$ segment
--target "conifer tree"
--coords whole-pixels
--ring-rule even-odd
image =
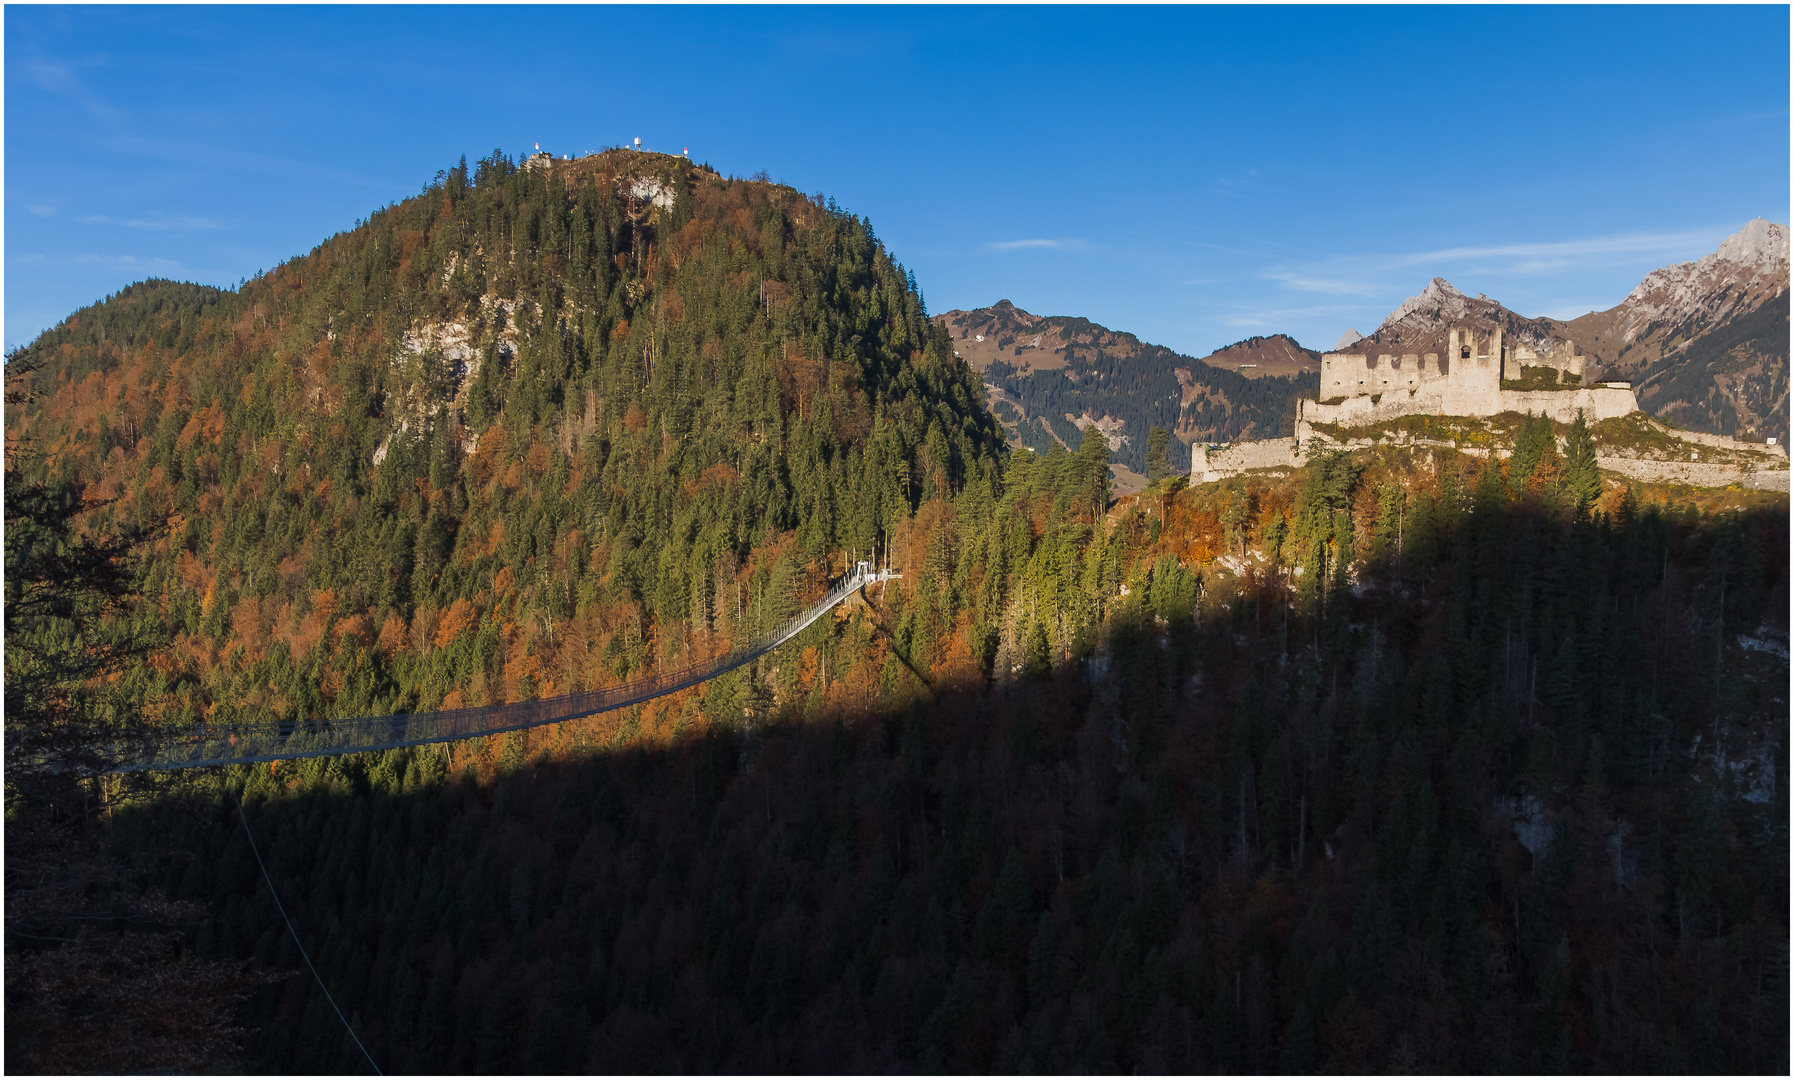
[[[1163,428],[1155,426],[1150,429],[1148,442],[1147,473],[1147,480],[1157,482],[1172,471],[1166,455],[1169,443],[1169,433]]]
[[[1600,495],[1602,483],[1596,459],[1595,446],[1583,411],[1579,410],[1567,436],[1564,471],[1565,490],[1570,494],[1574,507],[1579,513],[1586,512]]]

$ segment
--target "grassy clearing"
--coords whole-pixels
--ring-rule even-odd
[[[1568,372],[1561,372],[1554,367],[1522,365],[1521,379],[1503,379],[1500,384],[1502,390],[1519,391],[1554,391],[1580,387],[1582,380],[1580,375]]]
[[[1313,422],[1313,429],[1338,442],[1364,439],[1383,442],[1399,435],[1414,439],[1425,439],[1479,447],[1486,447],[1497,442],[1499,433],[1510,437],[1524,419],[1519,413],[1508,413],[1498,417],[1486,419],[1415,414],[1358,426]]]

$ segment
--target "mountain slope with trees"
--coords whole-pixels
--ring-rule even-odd
[[[1283,336],[1243,341],[1216,354],[1221,360],[1212,365],[1080,318],[1033,315],[1004,300],[989,308],[941,313],[933,321],[948,331],[956,351],[981,374],[996,413],[1014,444],[1042,452],[1055,443],[1075,448],[1082,429],[1095,423],[1110,441],[1116,461],[1144,477],[1157,475],[1149,459],[1151,430],[1158,427],[1188,447],[1195,440],[1226,442],[1282,437],[1293,433],[1296,398],[1318,392],[1318,359]],[[1275,373],[1241,374],[1241,363],[1275,364]],[[1176,471],[1187,471],[1188,451],[1174,454]]]
[[[1789,245],[1787,227],[1756,218],[1703,258],[1654,270],[1617,306],[1563,323],[1565,332],[1600,356],[1609,375],[1632,379],[1646,411],[1700,430],[1752,439],[1777,438],[1785,445],[1788,439]]]
[[[431,189],[232,292],[150,281],[73,315],[26,350],[39,407],[9,411],[10,432],[46,449],[24,479],[69,478],[103,502],[91,525],[158,528],[144,584],[175,630],[171,663],[186,679],[170,715],[226,723],[235,715],[354,715],[513,700],[620,679],[647,664],[719,650],[778,620],[850,553],[869,554],[929,493],[948,492],[995,469],[1002,444],[975,380],[923,317],[916,291],[862,221],[773,184],[725,180],[674,158],[622,153],[521,170],[500,156],[446,173]]]

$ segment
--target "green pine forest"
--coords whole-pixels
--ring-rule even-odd
[[[384,1072],[1787,1072],[1788,1066],[1787,496],[1617,484],[1599,473],[1586,429],[1527,419],[1506,459],[1434,448],[1317,455],[1296,472],[1191,487],[1179,476],[1117,499],[1103,436],[1012,452],[971,373],[867,221],[816,195],[628,150],[532,167],[496,151],[232,291],[148,280],[81,311],[7,359],[7,1070],[354,1072],[370,1065],[315,982],[258,867],[258,854],[317,973]],[[641,708],[489,739],[373,754],[122,778],[32,767],[34,752],[85,762],[120,734],[475,706],[567,693],[718,655],[789,616],[859,558],[902,572],[752,666]]]

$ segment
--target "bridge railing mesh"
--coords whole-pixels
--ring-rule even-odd
[[[599,689],[525,702],[420,713],[332,719],[288,720],[203,726],[131,747],[119,747],[118,772],[173,769],[323,756],[398,748],[498,734],[585,717],[638,704],[705,682],[749,663],[787,641],[878,575],[855,571],[830,589],[823,597],[758,640],[716,658]]]

